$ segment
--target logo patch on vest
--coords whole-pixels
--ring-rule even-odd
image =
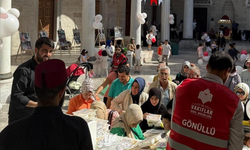
[[[205,89],[207,90],[201,91],[199,93],[197,101],[198,100],[200,99],[202,103],[192,103],[191,106],[190,113],[196,115],[210,120],[212,117],[213,113],[213,109],[206,105],[205,104],[205,103],[210,102],[212,101],[213,95],[211,94],[209,89]]]
[[[202,103],[205,104],[207,102],[211,102],[212,100],[213,95],[211,94],[209,89],[207,89],[205,90],[200,92],[198,98],[201,99]]]

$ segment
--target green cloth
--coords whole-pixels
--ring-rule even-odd
[[[104,95],[105,95],[105,94],[108,89],[109,85],[108,85],[98,94]]]
[[[132,84],[134,81],[134,80],[130,75],[130,78],[127,84],[126,85],[122,85],[124,84],[120,82],[119,78],[115,79],[112,83],[110,88],[108,96],[114,98],[124,91],[128,89],[131,89]]]
[[[139,123],[136,128],[132,128],[132,130],[136,133],[138,134],[136,136],[133,132],[133,134],[135,138],[135,139],[144,140],[145,138],[139,125]],[[118,134],[116,135],[121,136],[125,137],[126,135],[125,130],[124,132],[124,128],[118,127],[117,128],[113,128],[109,131],[113,134]]]

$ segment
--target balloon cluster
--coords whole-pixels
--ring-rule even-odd
[[[201,38],[203,40],[204,40],[208,37],[207,32],[206,34],[205,32]]]
[[[240,59],[243,63],[246,59],[247,57],[247,51],[246,50],[242,50],[241,53]]]
[[[95,23],[94,21],[92,25],[94,29],[102,29],[103,28],[103,24],[101,23],[102,17],[100,14],[97,14],[95,17]]]
[[[147,14],[145,13],[138,13],[137,16],[139,20],[140,25],[141,24],[144,24],[145,22],[145,18],[147,18]]]
[[[0,49],[2,49],[3,45],[3,43],[2,38],[10,36],[16,32],[18,30],[19,26],[19,20],[17,19],[20,15],[20,13],[18,9],[14,8],[10,9],[11,10],[6,11],[4,8],[0,7],[0,24],[1,22],[0,31]]]
[[[171,14],[169,16],[169,22],[171,25],[174,24],[174,16],[175,15]]]
[[[208,61],[210,57],[208,52],[206,50],[203,54],[203,59],[204,61]]]

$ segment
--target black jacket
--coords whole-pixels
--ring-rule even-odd
[[[64,114],[59,106],[50,106],[48,107],[36,107],[32,115],[21,120],[13,122],[6,127],[0,134],[0,149],[7,150],[93,150],[90,133],[86,121],[79,117],[73,116],[69,116]]]
[[[37,102],[37,97],[35,93],[34,86],[35,70],[35,66],[36,68],[37,64],[33,57],[29,60],[20,65],[16,70],[13,75],[13,80],[11,94],[11,99],[9,107],[9,123],[14,122],[12,121],[18,120],[25,117],[30,115],[33,112],[34,108],[26,107],[30,99],[31,100]]]

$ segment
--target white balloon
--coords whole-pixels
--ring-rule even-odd
[[[240,59],[243,63],[245,61],[247,56],[245,54],[241,54]]]
[[[139,20],[140,24],[144,24],[145,23],[145,19],[144,18],[140,18]]]
[[[236,70],[238,74],[241,74],[243,70],[244,69],[240,66],[236,66]]]
[[[205,39],[206,37],[207,39],[208,35],[206,33],[203,35]]]
[[[142,13],[142,16],[144,19],[147,18],[147,14],[146,13]]]
[[[100,22],[94,22],[92,25],[94,29],[99,29],[100,25]]]
[[[96,22],[100,22],[102,20],[102,16],[99,14],[98,14],[95,16],[95,20]]]
[[[13,15],[9,13],[5,13],[0,15],[4,16],[3,15],[5,16],[3,17],[1,17],[0,20],[1,25],[0,32],[0,38],[11,36],[13,34],[18,30],[19,26],[19,20]]]
[[[99,29],[102,29],[103,27],[103,25],[100,21],[99,23]]]
[[[170,24],[174,24],[174,20],[170,20],[169,22]]]
[[[200,38],[203,40],[206,38],[203,36]]]
[[[210,57],[208,56],[204,56],[203,59],[204,61],[208,61]]]
[[[203,60],[201,59],[199,59],[198,62],[199,65],[202,65],[203,64]]]
[[[170,13],[169,18],[174,19],[174,15],[172,13],[171,15]]]
[[[101,45],[101,47],[99,47],[99,50],[105,50],[106,45]]]
[[[4,13],[8,13],[7,12],[3,7],[0,7],[0,14]]]
[[[12,14],[18,18],[20,15],[20,13],[18,9],[14,8],[13,8],[9,10],[8,9],[8,13]]]
[[[139,19],[143,18],[143,17],[142,13],[138,13],[137,16]]]

